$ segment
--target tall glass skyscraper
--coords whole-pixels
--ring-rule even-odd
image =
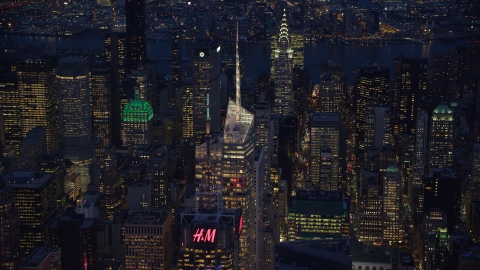
[[[27,133],[33,128],[40,126],[45,127],[47,134],[47,150],[52,151],[58,149],[59,138],[57,104],[57,92],[55,88],[55,80],[54,67],[51,62],[44,60],[27,60],[18,65],[17,71],[18,81],[18,92],[20,112],[21,132],[21,136],[25,137]],[[90,104],[88,99],[87,104]]]
[[[94,153],[92,137],[92,127],[90,101],[89,74],[87,65],[84,59],[79,57],[67,57],[59,59],[57,71],[58,105],[60,129],[60,150],[63,154],[65,158],[69,159],[76,164],[76,170],[81,176],[81,186],[83,191],[86,191],[87,186],[91,179],[91,165],[94,157]]]

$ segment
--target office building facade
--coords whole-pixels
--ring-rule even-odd
[[[92,164],[94,157],[94,150],[92,136],[92,123],[90,101],[89,74],[88,67],[84,59],[77,57],[68,57],[59,59],[57,70],[57,83],[59,104],[58,105],[59,118],[60,150],[64,157],[70,160],[76,164],[76,170],[81,176],[81,186],[83,191],[87,191],[87,186],[90,182],[92,177]]]
[[[173,253],[172,238],[172,212],[156,209],[157,210],[141,210],[133,212],[125,224],[125,269],[150,269],[154,270],[167,269],[172,269],[173,264],[172,257]]]
[[[57,109],[57,90],[55,87],[55,79],[54,66],[51,61],[43,60],[25,60],[18,65],[17,70],[20,115],[21,131],[22,139],[26,136],[27,132],[36,127],[41,126],[45,128],[47,133],[47,150],[52,151],[57,149],[59,145],[59,121]]]

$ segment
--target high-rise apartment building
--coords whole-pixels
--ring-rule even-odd
[[[138,149],[140,146],[149,144],[152,142],[153,136],[152,124],[153,122],[153,109],[150,104],[146,101],[142,99],[136,94],[135,98],[130,101],[125,106],[123,110],[122,118],[123,134],[123,145],[131,145],[135,148]]]
[[[256,139],[255,146],[259,146],[263,147],[264,151],[264,157],[265,161],[264,165],[267,176],[267,181],[270,182],[270,169],[272,157],[273,147],[273,124],[271,118],[271,114],[270,105],[265,97],[265,93],[260,93],[259,101],[257,103],[255,113],[255,125]]]
[[[432,113],[430,124],[429,133],[430,137],[429,144],[429,150],[428,167],[430,170],[434,168],[442,168],[445,166],[452,166],[453,159],[454,131],[454,124],[453,113],[448,106],[449,105],[439,104]]]
[[[133,70],[141,66],[142,61],[145,61],[147,57],[146,38],[146,0],[126,0],[125,3],[126,27],[127,40],[126,55],[126,66],[129,71]]]
[[[367,63],[365,66],[357,68],[355,72],[354,86],[354,90],[357,97],[356,106],[356,116],[355,120],[356,128],[356,144],[361,154],[362,153],[367,151],[363,149],[365,146],[365,122],[368,120],[365,116],[369,99],[371,103],[371,107],[380,106],[389,106],[390,80],[389,69],[381,67],[374,63]]]
[[[193,105],[194,107],[193,95],[194,87],[192,78],[185,78],[183,82],[182,106],[182,115],[183,123],[182,138],[192,140],[194,137],[194,114]]]
[[[181,69],[182,53],[181,49],[182,45],[182,34],[180,28],[172,29],[172,50],[171,54],[172,58],[172,84],[175,94],[176,98],[181,89],[182,82]],[[180,104],[174,104],[175,107],[180,108]]]
[[[60,144],[59,148],[64,157],[71,160],[76,166],[76,172],[81,175],[81,186],[83,191],[87,191],[87,186],[90,182],[92,177],[91,175],[94,152],[92,136],[92,122],[90,102],[89,76],[88,67],[84,59],[79,57],[65,57],[58,60],[57,74],[58,102]]]
[[[457,87],[457,82],[458,82],[460,73],[459,68],[459,55],[454,51],[448,51],[442,55],[435,55],[433,63],[433,73],[432,80],[431,89],[429,89],[429,93],[431,97],[436,97],[445,98],[445,100],[459,100],[461,96],[461,92]]]
[[[11,186],[6,185],[6,180],[0,179],[0,228],[2,228],[0,231],[0,268],[7,270],[16,270],[20,262],[20,234],[18,222],[19,222],[18,210],[15,205],[14,196]]]
[[[330,112],[335,113],[342,114],[346,111],[345,102],[345,94],[344,90],[345,88],[345,84],[344,77],[339,76],[336,74],[326,73],[321,76],[319,86],[319,90],[320,94],[319,99],[319,105],[318,112]]]
[[[121,142],[121,131],[120,127],[121,125],[120,94],[119,90],[123,80],[126,75],[126,58],[127,36],[125,32],[112,32],[105,34],[104,45],[104,50],[107,63],[109,63],[111,67],[112,73],[111,96],[112,108],[112,137],[113,143],[117,145]]]
[[[359,203],[358,206],[358,216],[359,222],[358,239],[363,242],[377,244],[383,243],[383,221],[382,217],[383,209],[383,197],[382,199],[383,190],[381,190],[382,185],[380,181],[378,172],[370,172],[362,171],[360,177]]]
[[[395,59],[394,84],[394,89],[395,97],[393,105],[394,111],[394,116],[396,120],[394,124],[394,134],[400,132],[404,132],[408,134],[414,134],[416,117],[419,106],[418,102],[425,99],[428,97],[427,86],[427,82],[428,58],[406,58],[402,55],[401,55]]]
[[[158,145],[154,151],[154,156],[150,159],[149,164],[150,168],[154,170],[151,178],[147,177],[147,180],[150,180],[153,184],[152,188],[152,192],[153,202],[152,203],[155,208],[159,208],[167,204],[168,198],[168,168],[168,151],[167,146],[163,145]],[[149,168],[147,168],[147,176],[148,172]]]
[[[429,122],[428,111],[422,110],[417,112],[416,125],[415,139],[414,160],[412,166],[412,172],[409,178],[409,184],[408,197],[410,201],[413,216],[414,215],[420,215],[423,211],[423,177],[425,174],[425,169],[427,165],[428,147]]]
[[[91,109],[93,117],[93,135],[100,137],[103,141],[104,145],[109,145],[113,142],[112,137],[113,124],[112,103],[112,74],[110,66],[103,62],[95,62],[95,65],[91,68],[90,73]]]
[[[34,127],[41,126],[45,128],[47,133],[47,150],[52,151],[57,149],[59,145],[59,133],[57,105],[57,89],[55,89],[55,80],[54,65],[50,61],[44,60],[26,60],[18,65],[17,70],[19,103],[20,111],[21,135],[23,139],[26,135]]]
[[[403,236],[401,208],[401,204],[402,200],[401,195],[401,179],[397,163],[392,163],[387,169],[383,181],[383,241],[387,244],[394,244],[402,241]]]
[[[0,76],[0,100],[2,100],[0,105],[0,109],[2,113],[3,119],[5,142],[6,144],[11,145],[17,148],[19,143],[23,138],[21,134],[20,107],[19,94],[17,84],[17,74],[13,72]]]
[[[293,77],[293,50],[290,45],[289,31],[286,16],[286,14],[284,14],[281,24],[280,32],[278,36],[278,47],[274,53],[274,64],[275,68],[273,77],[275,86],[273,111],[275,114],[290,115],[294,114],[292,83]]]
[[[198,145],[205,134],[206,120],[207,92],[209,95],[210,103],[209,103],[211,119],[211,123],[210,123],[212,132],[220,131],[221,126],[220,107],[220,85],[221,63],[221,48],[217,42],[208,40],[204,40],[196,43],[193,47],[193,122],[195,142]]]
[[[119,177],[118,165],[115,146],[111,144],[102,149],[101,153],[101,157],[99,159],[100,170],[100,174],[99,191],[103,193],[105,197],[105,202],[107,210],[107,216],[112,219],[114,215],[121,207],[124,196],[124,192],[122,189]]]
[[[155,270],[172,269],[173,263],[172,258],[173,254],[172,237],[172,221],[173,217],[171,212],[158,209],[140,210],[133,213],[125,223],[125,269],[131,270],[136,269],[150,269]]]
[[[45,173],[41,171],[13,171],[2,176],[12,188],[15,201],[15,206],[18,210],[20,238],[20,248],[24,250],[27,256],[35,247],[42,246],[50,246],[49,226],[56,216],[56,184],[54,175],[50,173]]]
[[[334,113],[313,113],[310,123],[310,144],[309,181],[311,181],[314,187],[324,190],[337,190],[339,187],[339,183],[341,176],[342,160],[344,160],[341,153],[344,146],[344,140],[341,138],[345,138],[344,129],[341,123],[339,115]]]

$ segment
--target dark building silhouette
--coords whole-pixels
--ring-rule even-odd
[[[97,243],[96,224],[94,219],[86,219],[83,214],[64,214],[52,223],[51,228],[51,236],[53,245],[61,248],[62,269],[80,270],[83,269],[96,269],[95,267],[97,259]]]
[[[130,71],[139,67],[141,62],[146,59],[146,4],[145,0],[126,0],[125,3],[126,19],[127,41],[127,69]]]
[[[393,105],[395,118],[394,129],[394,133],[403,132],[410,134],[414,132],[414,128],[419,101],[424,100],[428,97],[427,86],[427,80],[428,58],[405,58],[403,54],[395,59],[394,86],[395,100]]]
[[[429,209],[433,207],[439,208],[445,212],[447,216],[447,227],[449,231],[452,231],[456,222],[460,217],[460,213],[461,183],[460,178],[456,177],[452,169],[448,167],[445,167],[441,169],[433,169],[431,174],[424,177],[424,188],[423,192],[424,196],[424,209]]]
[[[0,269],[11,270],[17,269],[20,262],[20,235],[18,223],[18,211],[15,206],[12,188],[8,185],[6,185],[6,181],[0,179],[0,228],[2,228],[0,231]]]

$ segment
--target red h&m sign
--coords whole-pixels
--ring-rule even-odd
[[[216,229],[208,229],[206,230],[203,228],[197,228],[196,232],[197,233],[193,234],[193,242],[201,243],[205,243],[209,242],[214,243],[215,239],[216,231]]]

